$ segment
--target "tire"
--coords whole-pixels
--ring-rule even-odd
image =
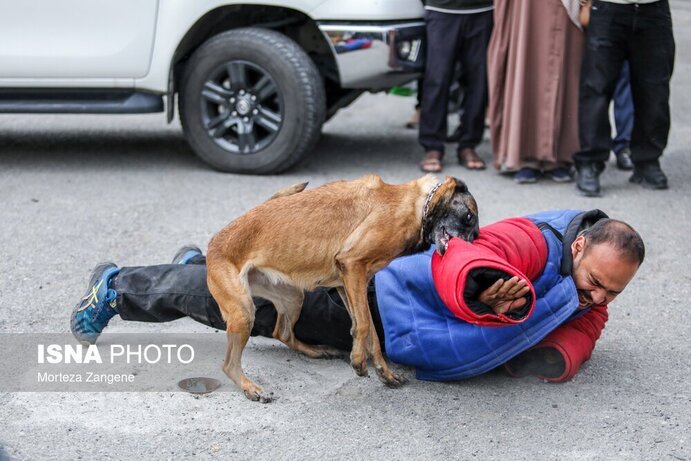
[[[322,78],[313,62],[298,44],[283,34],[270,30],[255,28],[243,28],[225,32],[211,38],[197,49],[184,68],[179,97],[180,118],[188,142],[198,156],[213,167],[224,172],[256,174],[269,174],[282,172],[297,163],[318,141],[326,113],[325,94]]]

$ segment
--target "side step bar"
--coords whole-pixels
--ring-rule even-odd
[[[20,89],[5,89],[0,91],[0,113],[66,113],[111,114],[142,113],[162,112],[164,108],[162,95],[149,93],[118,90],[86,90],[80,91],[57,89],[28,90]]]

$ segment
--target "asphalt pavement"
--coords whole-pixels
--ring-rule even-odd
[[[252,339],[245,354],[248,373],[281,397],[269,406],[250,402],[219,373],[224,350],[218,349],[218,368],[199,371],[223,380],[223,391],[200,397],[181,392],[10,392],[0,388],[0,459],[177,459],[187,457],[245,459],[603,459],[690,460],[691,395],[689,388],[691,321],[691,263],[688,236],[691,220],[691,1],[672,1],[677,53],[672,89],[673,130],[662,163],[672,186],[666,191],[648,191],[627,182],[630,174],[616,170],[612,159],[602,177],[604,197],[595,199],[577,196],[574,184],[557,184],[545,178],[533,185],[520,185],[490,169],[481,172],[465,170],[454,162],[450,144],[444,173],[462,178],[478,200],[482,225],[507,217],[554,208],[600,209],[635,226],[647,244],[647,259],[629,288],[610,306],[610,318],[591,358],[572,382],[556,385],[533,379],[511,379],[499,371],[458,383],[436,383],[414,380],[412,370],[395,367],[412,379],[402,389],[386,389],[374,377],[358,379],[344,360],[318,361],[304,358],[271,339]],[[83,293],[91,267],[105,259],[129,267],[168,262],[178,247],[191,242],[204,247],[217,230],[282,187],[307,180],[312,187],[337,179],[351,179],[374,171],[389,182],[405,182],[420,175],[417,164],[422,154],[414,132],[403,127],[413,110],[414,98],[367,94],[329,120],[317,149],[294,169],[280,176],[242,176],[215,172],[196,159],[184,141],[178,123],[166,125],[162,114],[134,116],[0,115],[0,333],[67,333],[70,310]],[[115,318],[108,331],[150,333],[211,332],[188,319],[162,324],[132,323]],[[491,158],[488,141],[478,148],[485,161]]]

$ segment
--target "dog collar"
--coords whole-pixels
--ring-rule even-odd
[[[429,207],[431,200],[433,196],[442,184],[443,183],[437,183],[428,194],[425,201],[423,208],[422,217],[422,231],[424,234],[424,227],[427,217],[429,211]]]

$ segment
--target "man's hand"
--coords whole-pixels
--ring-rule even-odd
[[[499,279],[491,286],[480,293],[478,300],[483,303],[489,305],[496,314],[500,314],[523,306],[526,302],[525,296],[530,290],[527,281],[516,276],[508,280]]]

